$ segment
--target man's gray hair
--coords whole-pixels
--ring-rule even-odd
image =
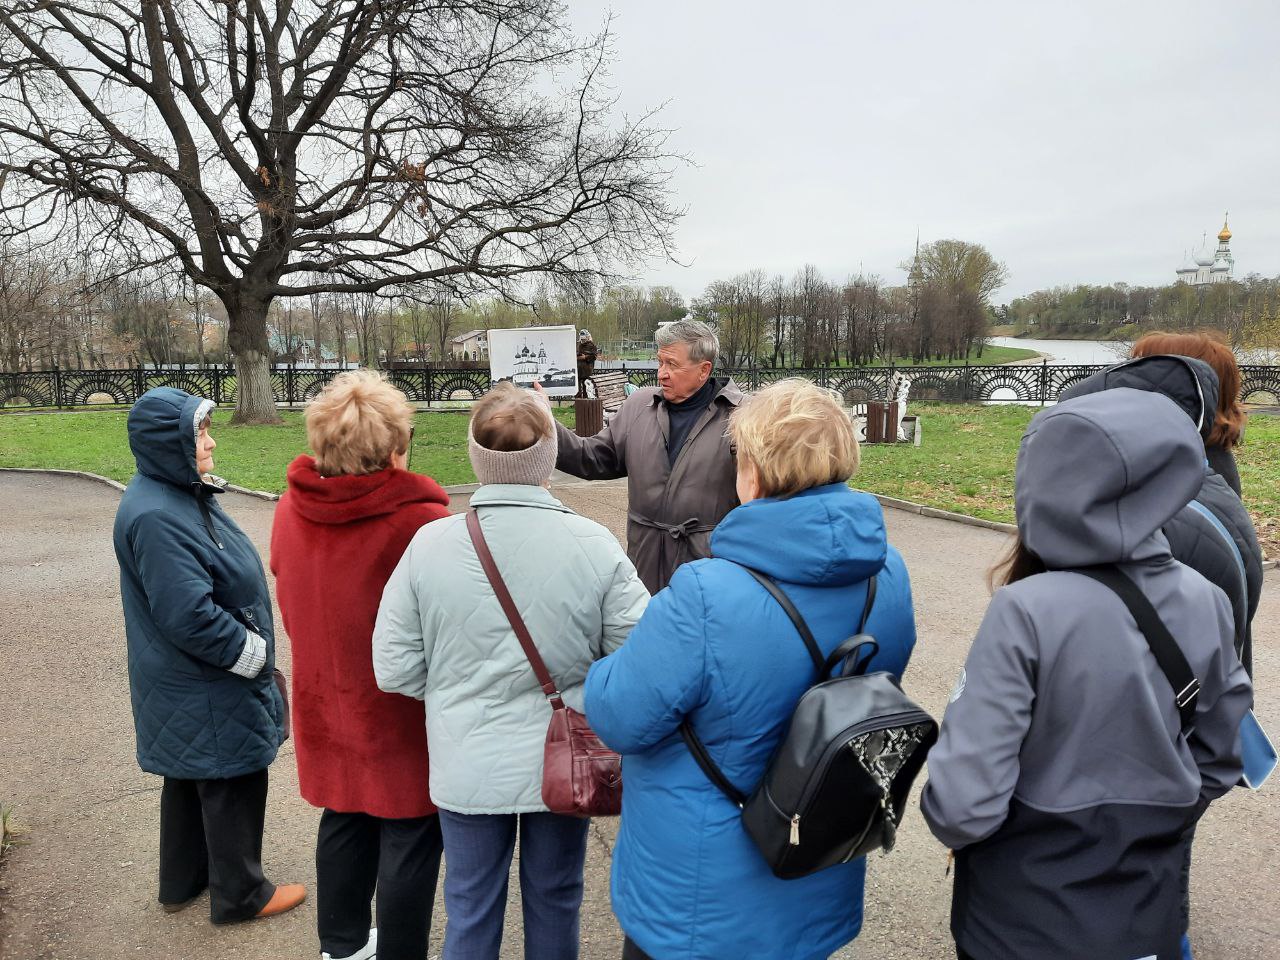
[[[688,345],[689,359],[695,363],[710,361],[714,365],[718,358],[720,348],[718,338],[713,328],[704,322],[696,320],[680,320],[659,328],[654,336],[657,348],[669,347],[677,343],[684,343]]]

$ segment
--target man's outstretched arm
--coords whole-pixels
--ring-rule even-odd
[[[626,433],[634,415],[629,403],[625,404],[597,435],[588,438],[580,437],[561,423],[556,422],[558,447],[556,468],[562,471],[586,480],[604,480],[621,478],[627,475],[626,462]],[[541,392],[540,384],[534,387]]]

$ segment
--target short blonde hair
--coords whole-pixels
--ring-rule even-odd
[[[528,449],[555,431],[554,422],[547,403],[539,397],[508,382],[498,384],[473,405],[471,419],[471,434],[479,445],[490,450],[509,452]]]
[[[757,471],[761,496],[773,497],[792,495],[813,487],[847,480],[856,472],[859,462],[859,448],[850,418],[835,395],[805,379],[791,378],[774,383],[753,396],[734,411],[729,422],[730,437],[736,445],[738,458],[748,461]]]
[[[358,370],[340,373],[308,406],[305,414],[308,442],[315,454],[318,470],[322,476],[355,475],[374,473],[387,468],[393,454],[406,452],[410,442],[414,413],[404,394],[374,371]]]

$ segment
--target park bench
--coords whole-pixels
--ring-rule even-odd
[[[593,436],[601,430],[610,417],[618,412],[626,398],[629,379],[625,370],[610,370],[598,372],[584,381],[585,398],[578,398],[575,402],[575,432],[580,436]]]
[[[630,381],[625,370],[610,370],[597,373],[585,381],[587,397],[601,400],[606,420],[620,409],[626,398],[626,388]]]

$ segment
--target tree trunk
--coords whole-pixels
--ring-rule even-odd
[[[266,322],[269,303],[265,300],[242,299],[226,303],[229,320],[228,345],[234,357],[237,380],[236,410],[232,420],[233,424],[273,424],[282,422],[275,403],[270,370],[270,350]]]

